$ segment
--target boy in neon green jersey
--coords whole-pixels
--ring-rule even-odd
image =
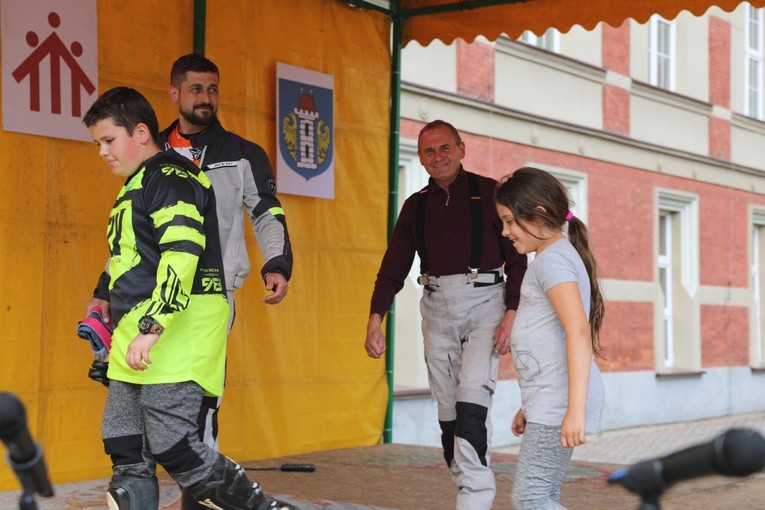
[[[110,510],[137,508],[152,510],[158,508],[158,488],[155,472],[157,462],[205,507],[231,510],[264,510],[293,508],[266,496],[258,484],[249,480],[241,467],[198,440],[196,419],[203,395],[220,396],[223,385],[226,333],[229,311],[225,292],[220,245],[218,238],[215,201],[209,179],[184,157],[169,152],[163,153],[157,144],[158,124],[153,108],[140,93],[124,86],[104,92],[83,118],[112,173],[126,179],[111,212],[108,230],[111,316],[114,328],[108,376],[111,382],[104,412],[102,435],[106,452],[112,457],[113,471],[107,498]]]

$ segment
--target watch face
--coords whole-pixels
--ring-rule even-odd
[[[139,320],[138,327],[139,331],[143,334],[147,334],[149,333],[149,329],[151,325],[151,321],[148,317],[144,317]]]
[[[156,321],[152,318],[148,316],[144,316],[139,320],[138,327],[139,331],[143,334],[147,334],[154,333],[161,334],[164,328]]]

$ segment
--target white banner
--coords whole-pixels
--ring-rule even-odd
[[[2,130],[45,136],[86,141],[92,140],[88,130],[82,123],[82,117],[98,96],[97,23],[97,11],[96,0],[22,0],[3,0],[0,4],[0,26],[2,50]]]

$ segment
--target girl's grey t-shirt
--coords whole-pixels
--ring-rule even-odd
[[[545,292],[559,284],[572,281],[577,283],[587,316],[590,312],[590,283],[586,269],[579,255],[568,239],[564,238],[553,243],[535,257],[527,269],[521,287],[520,301],[511,334],[513,360],[521,391],[522,405],[528,422],[560,427],[567,408],[568,384],[566,357],[566,334]],[[595,433],[600,430],[602,410],[604,403],[604,389],[600,372],[593,358],[591,366],[586,408],[586,433]]]

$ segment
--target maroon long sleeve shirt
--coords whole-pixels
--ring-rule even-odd
[[[456,179],[449,187],[448,193],[438,186],[431,177],[428,186],[424,231],[426,256],[429,275],[436,276],[469,273],[471,253],[472,225],[470,205],[470,190],[466,171],[461,169]],[[384,256],[377,276],[371,301],[370,313],[377,313],[383,316],[389,309],[395,296],[401,289],[412,265],[417,248],[416,225],[417,202],[419,193],[415,193],[406,200],[401,210],[390,242]],[[492,270],[503,266],[506,277],[505,301],[508,309],[517,309],[520,295],[520,286],[527,267],[526,256],[517,253],[510,241],[502,236],[502,223],[497,214],[493,196],[497,182],[487,177],[478,176],[483,216],[483,244],[480,271]]]

